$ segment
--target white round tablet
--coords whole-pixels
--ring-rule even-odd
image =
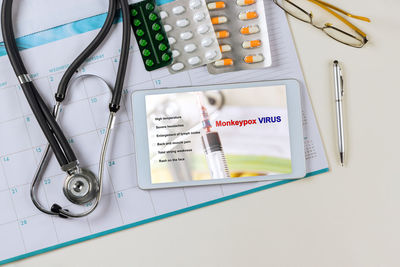
[[[207,60],[211,60],[215,59],[216,55],[217,57],[217,52],[213,50],[209,51],[208,50],[205,54],[205,57]]]
[[[175,43],[176,43],[176,39],[172,37],[169,37],[168,40],[169,44],[172,45]]]
[[[201,60],[200,59],[198,56],[194,56],[196,57],[192,57],[188,59],[188,63],[191,65],[195,65],[200,63]]]
[[[164,24],[164,28],[165,32],[168,32],[172,30],[172,26],[167,24]]]
[[[180,54],[181,53],[177,50],[173,50],[172,53],[173,58],[175,58],[179,56]]]
[[[194,14],[193,19],[198,22],[202,21],[205,17],[205,13],[203,12],[198,12]]]
[[[199,34],[204,34],[208,32],[210,28],[209,27],[209,26],[205,24],[201,24],[203,25],[198,26],[197,31]]]
[[[177,6],[172,9],[173,14],[178,15],[179,15],[185,12],[185,7],[183,6]]]
[[[184,64],[179,62],[176,63],[171,66],[171,69],[175,71],[179,71],[183,69],[184,68]]]
[[[176,21],[176,25],[179,27],[184,27],[188,26],[190,22],[189,21],[188,19],[181,19]]]
[[[203,47],[208,47],[213,43],[213,39],[209,38],[206,38],[202,39],[201,43]]]
[[[160,11],[160,14],[159,12],[161,19],[164,19],[168,17],[168,13],[165,11]]]
[[[199,0],[191,0],[189,4],[189,5],[191,9],[195,9],[201,6],[201,1]]]
[[[188,44],[184,46],[184,47],[185,52],[189,52],[188,53],[195,51],[197,48],[197,46],[195,44],[191,43],[192,44]]]
[[[188,40],[192,38],[193,37],[193,33],[189,31],[187,32],[183,32],[180,34],[180,38],[184,40]]]

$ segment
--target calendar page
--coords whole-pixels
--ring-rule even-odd
[[[91,215],[80,219],[63,219],[43,214],[32,205],[29,192],[32,178],[46,145],[46,141],[15,77],[4,51],[4,47],[0,47],[0,221],[0,264],[9,262],[152,221],[238,196],[265,189],[289,182],[282,181],[206,186],[187,188],[160,189],[148,191],[139,189],[137,185],[133,136],[132,108],[130,102],[130,95],[134,90],[143,89],[290,78],[296,79],[301,83],[304,120],[304,128],[308,176],[328,171],[328,166],[323,147],[285,15],[269,1],[265,1],[270,34],[272,57],[272,68],[217,75],[209,75],[204,67],[172,75],[166,69],[150,72],[145,71],[137,46],[133,37],[121,111],[118,112],[107,155],[104,194],[98,207]],[[23,37],[18,41],[23,59],[38,89],[50,108],[54,103],[54,95],[60,79],[71,62],[87,45],[99,31],[105,16],[103,14]],[[73,82],[61,112],[60,123],[82,166],[97,173],[99,155],[105,131],[110,93],[97,78],[82,78]],[[76,75],[93,74],[100,76],[110,84],[114,83],[118,64],[121,39],[121,24],[117,23],[108,39],[87,61]],[[39,201],[48,209],[54,202],[75,211],[87,209],[91,206],[72,206],[61,191],[65,176],[53,156],[44,174],[38,192]]]

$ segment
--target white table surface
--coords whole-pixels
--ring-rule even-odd
[[[307,24],[290,19],[291,27],[330,163],[331,172],[197,210],[144,225],[13,263],[7,266],[172,266],[200,266],[204,267],[223,266],[325,266],[400,266],[399,248],[400,234],[400,125],[400,56],[400,0],[356,0],[350,1],[330,0],[330,2],[358,14],[370,17],[373,23],[357,22],[370,38],[370,42],[363,49],[355,49],[339,44]],[[348,152],[348,165],[344,168],[338,166],[335,133],[335,122],[331,64],[333,58],[343,62],[345,79],[345,106]]]

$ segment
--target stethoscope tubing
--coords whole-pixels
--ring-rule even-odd
[[[34,114],[44,134],[52,147],[58,161],[61,166],[67,164],[69,160],[73,161],[75,157],[73,151],[58,125],[39,94],[32,81],[28,80],[28,81],[21,82],[21,87]],[[4,42],[9,59],[15,73],[18,78],[28,75],[20,55],[17,47],[13,29],[12,14],[12,8],[13,0],[4,0],[2,5],[1,14],[2,30]]]
[[[109,4],[107,16],[103,25],[99,32],[96,36],[91,42],[81,53],[70,65],[65,72],[60,81],[55,97],[57,102],[61,102],[65,99],[69,85],[71,81],[72,76],[74,75],[76,71],[85,61],[99,46],[104,40],[110,31],[115,17],[117,8],[116,7],[116,2],[118,1],[113,0],[109,0]]]
[[[17,47],[13,29],[12,16],[11,18],[13,0],[4,0],[2,5],[1,14],[2,29],[4,42],[11,64],[20,82],[22,88],[30,106],[48,142],[41,160],[33,179],[30,194],[34,205],[41,211],[50,215],[58,215],[64,218],[70,217],[77,218],[85,216],[93,212],[99,204],[102,194],[102,189],[105,157],[116,112],[119,110],[123,86],[126,73],[129,54],[131,31],[130,24],[130,14],[128,0],[109,0],[109,7],[106,20],[100,31],[86,49],[77,57],[64,74],[59,85],[58,90],[55,96],[56,103],[51,113],[39,93],[30,79],[22,60]],[[119,65],[115,84],[109,106],[110,112],[105,135],[100,156],[98,178],[99,186],[99,190],[92,205],[87,211],[75,214],[55,204],[48,210],[42,206],[36,197],[36,192],[38,183],[41,179],[41,175],[47,164],[51,150],[54,154],[61,167],[67,166],[74,162],[78,163],[77,159],[71,147],[57,122],[61,103],[65,98],[69,84],[73,75],[84,62],[98,47],[103,42],[110,30],[113,23],[117,9],[117,1],[120,3],[122,12],[123,22],[123,33]]]

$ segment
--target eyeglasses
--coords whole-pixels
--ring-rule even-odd
[[[353,15],[339,8],[320,0],[273,0],[273,2],[291,16],[302,21],[310,24],[326,33],[330,37],[339,42],[357,48],[361,48],[368,42],[366,34],[360,29],[336,12],[339,12],[349,17],[368,22],[370,22],[370,19],[365,17]],[[326,10],[333,21],[331,22],[318,23],[315,18],[311,10],[314,10],[316,6]],[[315,14],[321,14],[320,10],[316,10]],[[314,4],[316,5],[309,5]]]

